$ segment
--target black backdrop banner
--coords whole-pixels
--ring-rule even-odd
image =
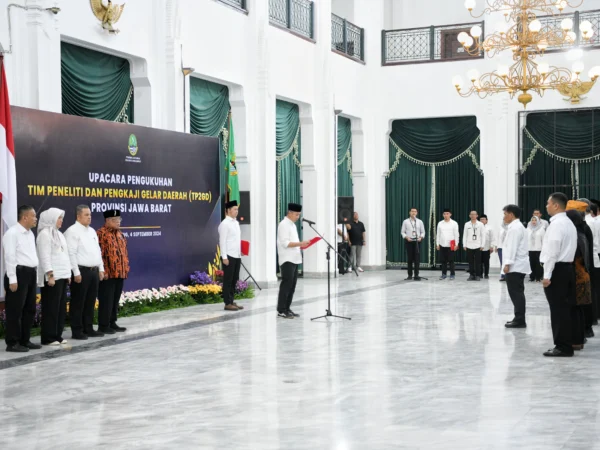
[[[128,241],[131,270],[126,290],[166,287],[186,282],[190,273],[196,270],[205,270],[215,260],[218,243],[218,227],[221,217],[219,193],[219,161],[218,138],[187,134],[16,107],[12,108],[19,204],[31,204],[39,213],[53,206],[66,211],[62,232],[75,222],[76,205],[88,204],[92,211],[92,227],[97,230],[104,223],[103,210],[118,209],[122,211],[122,227]]]

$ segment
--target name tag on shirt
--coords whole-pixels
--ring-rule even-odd
[[[477,236],[475,235],[474,234],[472,238],[474,242],[475,241],[477,240]]]

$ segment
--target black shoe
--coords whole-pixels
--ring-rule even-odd
[[[88,338],[88,336],[84,333],[81,332],[77,333],[73,332],[75,333],[72,333],[72,337],[71,338],[75,340],[87,340]]]
[[[466,280],[469,281],[474,281],[477,279],[473,276],[471,276]]]
[[[6,351],[9,352],[17,352],[24,353],[29,351],[29,348],[22,346],[19,344],[15,344],[13,345],[9,345],[6,347]]]
[[[99,326],[98,331],[103,333],[106,334],[113,335],[111,334],[116,334],[116,330],[113,329],[109,327],[100,327]]]
[[[42,346],[38,344],[35,344],[29,341],[30,342],[28,342],[24,344],[19,344],[23,347],[25,347],[31,350],[37,350],[42,348]]]
[[[475,280],[476,281],[480,281],[481,279],[479,276],[475,277],[474,281]]]
[[[530,279],[529,282],[535,282],[535,279]]]
[[[290,314],[295,317],[300,317],[300,315],[294,312],[291,309],[287,312]]]
[[[592,324],[593,326],[597,326],[598,325],[598,321],[599,320],[595,319]]]
[[[506,329],[507,328],[525,328],[527,327],[526,323],[522,322],[509,322],[505,324]]]
[[[595,336],[595,335],[591,327],[585,330],[585,337],[587,338],[591,338]]]
[[[295,316],[288,312],[278,312],[278,317],[286,319],[293,319],[294,317]]]
[[[413,280],[413,278],[414,277],[410,276],[406,278],[404,279],[406,280]]]
[[[506,279],[504,278],[500,278],[500,280],[498,281],[502,282],[506,282]]]
[[[87,330],[86,333],[88,337],[103,337],[104,335],[104,333],[90,329],[91,330]]]
[[[115,323],[114,323],[110,325],[110,327],[111,329],[117,332],[125,332],[127,329],[128,328],[119,326]]]
[[[553,348],[543,353],[544,356],[551,357],[570,357],[574,356],[572,350],[571,353],[567,353],[562,351],[557,348]]]
[[[485,275],[484,277],[485,279],[489,279],[489,275]]]
[[[417,276],[415,276],[414,279],[414,281],[421,281],[422,279],[421,277]]]

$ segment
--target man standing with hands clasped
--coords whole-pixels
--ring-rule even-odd
[[[503,271],[506,280],[508,292],[514,307],[514,319],[505,324],[505,328],[526,328],[525,312],[526,310],[526,303],[524,282],[525,276],[531,273],[529,258],[527,232],[520,220],[521,211],[519,207],[511,204],[504,207],[504,222],[508,225],[503,245]]]
[[[577,231],[573,223],[566,214],[566,210],[568,199],[565,194],[558,192],[550,196],[547,203],[547,212],[551,217],[550,224],[545,233],[540,260],[544,266],[543,288],[550,308],[552,330],[555,347],[545,352],[543,356],[554,357],[573,357],[573,337],[572,322],[573,310],[576,306],[576,276],[574,262],[577,245]]]
[[[93,329],[94,310],[100,281],[104,280],[104,267],[97,234],[94,229],[90,227],[91,221],[91,211],[87,205],[79,205],[76,209],[76,222],[66,230],[64,236],[66,238],[74,281],[71,285],[71,293],[69,314],[73,340],[86,340],[90,337],[101,337],[105,334]]]
[[[225,305],[224,310],[231,311],[237,311],[245,308],[234,302],[235,289],[239,278],[241,263],[241,233],[239,224],[237,220],[238,210],[238,204],[236,200],[225,203],[226,216],[218,228],[220,249],[223,265],[224,272],[222,293]]]
[[[444,209],[443,214],[443,220],[438,223],[436,240],[437,246],[437,250],[440,251],[442,275],[439,280],[443,280],[447,278],[447,270],[448,262],[450,265],[450,280],[455,280],[455,271],[454,254],[458,249],[460,236],[458,223],[451,219],[452,214],[450,209]]]
[[[2,240],[5,261],[6,273],[4,277],[4,285],[6,293],[5,304],[6,321],[5,338],[7,352],[27,352],[31,349],[40,349],[41,345],[30,343],[30,336],[36,310],[37,269],[39,262],[37,254],[35,238],[31,229],[37,225],[36,213],[33,207],[28,205],[24,205],[18,208],[18,222],[7,230]]]
[[[483,224],[477,220],[479,214],[475,211],[471,211],[470,216],[470,221],[465,224],[463,236],[463,246],[467,252],[467,256],[469,265],[469,270],[470,276],[467,281],[479,281],[482,274],[482,267],[481,252],[485,246],[486,232]]]
[[[125,280],[130,270],[127,247],[127,241],[120,230],[122,218],[120,210],[108,210],[104,212],[105,224],[97,232],[105,270],[104,279],[99,284],[99,310],[98,317],[99,331],[108,334],[113,334],[126,331],[126,328],[116,325],[119,304]]]
[[[408,276],[406,280],[413,280],[413,263],[414,265],[415,281],[420,281],[419,273],[420,263],[420,252],[419,245],[425,236],[425,228],[423,222],[417,218],[418,210],[414,207],[409,210],[410,217],[404,221],[401,230],[401,235],[405,242],[408,259]]]

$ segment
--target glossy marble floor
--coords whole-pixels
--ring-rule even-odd
[[[453,282],[436,280],[440,272],[432,273],[430,281],[404,283],[405,271],[369,272],[358,278],[346,276],[334,281],[334,312],[352,317],[352,321],[311,322],[309,318],[325,312],[326,280],[300,280],[294,310],[303,316],[293,320],[278,319],[275,314],[276,290],[264,291],[256,299],[246,302],[244,312],[225,315],[220,305],[210,305],[120,320],[129,329],[126,335],[25,356],[0,352],[0,449],[242,449],[257,450],[280,449],[332,450],[425,449],[587,449],[600,448],[600,334],[572,359],[545,359],[541,353],[552,346],[547,306],[540,285],[527,284],[528,329],[506,330],[502,324],[513,316],[505,285],[495,279],[472,283],[462,274]]]

